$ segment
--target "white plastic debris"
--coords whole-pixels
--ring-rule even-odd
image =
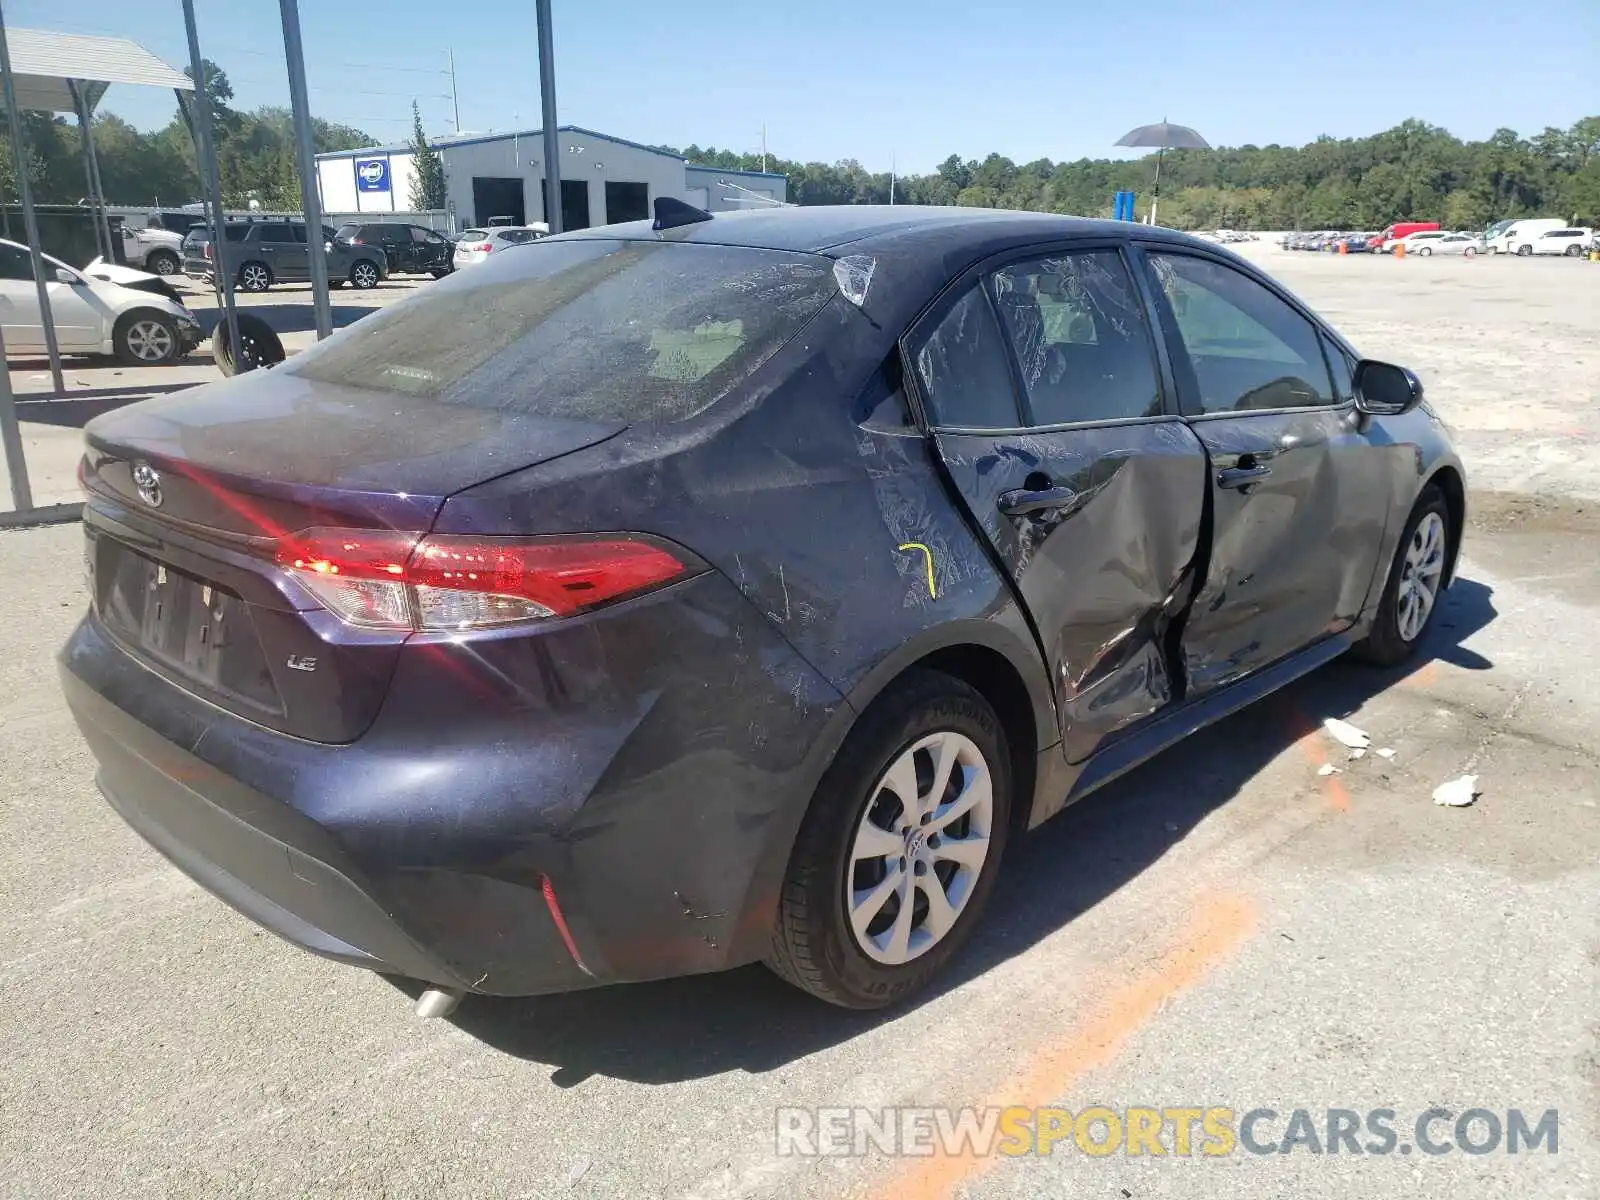
[[[1391,748],[1380,748],[1375,751],[1377,755],[1385,759],[1394,759],[1396,751]]]
[[[1325,777],[1340,773],[1340,768],[1337,767],[1330,763],[1325,763],[1317,769],[1317,775],[1320,777]]]
[[[1365,756],[1367,751],[1362,748],[1351,749],[1349,755],[1349,759],[1354,760],[1358,760]]]
[[[1479,794],[1476,785],[1477,775],[1465,775],[1441,785],[1433,792],[1434,803],[1438,805],[1457,807],[1464,807],[1472,804]]]
[[[1331,717],[1324,720],[1324,727],[1328,733],[1349,749],[1366,749],[1370,744],[1370,734],[1340,719]]]

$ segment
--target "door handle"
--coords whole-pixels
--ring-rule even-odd
[[[1225,489],[1246,490],[1271,475],[1271,467],[1261,464],[1252,464],[1219,470],[1216,481],[1218,486]]]
[[[1001,493],[998,498],[998,505],[1002,513],[1008,516],[1024,516],[1062,510],[1072,504],[1077,498],[1077,493],[1070,488],[1062,486],[1052,486],[1041,489],[1016,489]]]

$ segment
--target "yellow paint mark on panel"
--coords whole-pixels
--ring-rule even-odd
[[[926,545],[916,542],[911,542],[899,545],[898,549],[902,551],[911,550],[920,550],[925,558],[927,581],[931,598],[937,598],[933,565],[933,557],[931,551]]]

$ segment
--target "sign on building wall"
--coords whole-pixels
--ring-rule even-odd
[[[390,165],[387,158],[355,159],[356,186],[358,192],[369,193],[386,193],[391,190],[390,175]]]

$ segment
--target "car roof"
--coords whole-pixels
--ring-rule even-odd
[[[571,239],[608,238],[668,240],[806,252],[828,252],[871,253],[905,241],[936,237],[952,251],[987,252],[1021,240],[1060,237],[1127,237],[1136,231],[1140,237],[1186,244],[1199,241],[1176,231],[1125,222],[1030,212],[938,206],[853,205],[849,206],[801,206],[719,213],[711,219],[658,232],[646,220],[593,228],[559,236]]]

